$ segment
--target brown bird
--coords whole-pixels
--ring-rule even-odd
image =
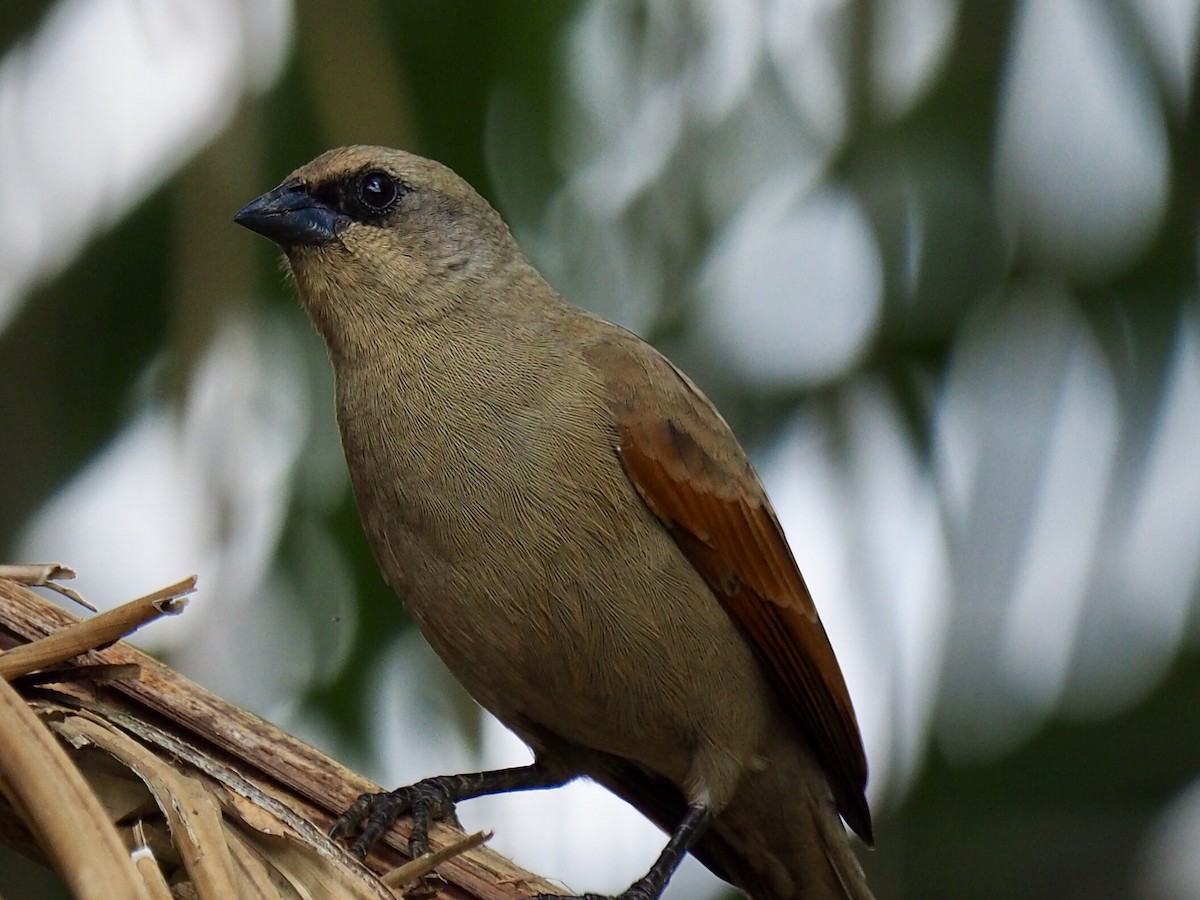
[[[234,220],[279,244],[335,369],[337,415],[358,509],[377,562],[430,643],[474,698],[530,745],[536,760],[530,767],[431,778],[387,794],[364,795],[333,829],[361,855],[401,814],[413,815],[412,851],[425,852],[430,821],[450,815],[456,801],[485,794],[557,786],[579,776],[593,778],[636,807],[671,836],[649,872],[620,896],[629,900],[657,899],[686,851],[754,898],[867,898],[871,896],[841,820],[870,844],[873,830],[865,793],[867,766],[853,707],[832,648],[764,489],[730,428],[700,390],[664,356],[629,332],[569,304],[533,269],[496,211],[458,176],[438,163],[391,149],[357,146],[328,151],[238,212]]]

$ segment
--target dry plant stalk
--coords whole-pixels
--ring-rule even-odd
[[[82,622],[16,583],[0,577],[0,648],[14,648],[0,654],[0,840],[52,865],[76,897],[223,900],[231,897],[390,900],[403,896],[510,900],[557,888],[480,845],[486,838],[439,824],[430,831],[434,852],[421,860],[407,861],[408,823],[399,823],[366,861],[370,872],[324,836],[328,826],[359,793],[380,789],[272,725],[213,696],[164,665],[116,639],[145,622],[182,608],[181,596],[195,587],[191,579]],[[87,674],[94,669],[107,677],[135,671],[137,678],[92,682]],[[436,866],[436,876],[413,883]]]
[[[46,636],[32,643],[16,647],[0,656],[0,678],[10,680],[70,659],[86,651],[101,647],[128,635],[143,625],[164,615],[176,615],[183,611],[187,601],[182,598],[195,590],[196,576],[191,576],[182,581]]]
[[[75,897],[85,900],[127,897],[137,900],[150,900],[126,850],[104,808],[65,751],[8,682],[0,678],[0,758],[3,762],[3,792],[10,803],[22,812],[38,843]],[[80,833],[88,835],[88,841],[77,840]]]
[[[44,564],[0,564],[0,579],[6,579],[30,586],[41,586],[56,592],[94,613],[98,610],[76,590],[60,582],[73,579],[77,576],[74,570],[59,563],[46,563]]]

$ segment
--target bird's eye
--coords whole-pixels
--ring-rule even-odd
[[[372,214],[379,215],[387,212],[396,202],[400,193],[395,179],[387,173],[380,171],[370,171],[359,177],[358,184],[358,198],[364,208]]]

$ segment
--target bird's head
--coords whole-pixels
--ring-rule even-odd
[[[346,338],[346,328],[395,326],[441,315],[473,294],[473,287],[506,274],[506,270],[524,261],[506,225],[492,207],[461,178],[441,164],[402,151],[370,146],[350,146],[329,151],[294,171],[279,186],[244,206],[233,220],[275,242],[283,250],[306,307],[331,346]]]

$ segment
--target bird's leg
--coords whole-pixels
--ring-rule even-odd
[[[635,882],[622,893],[612,898],[594,894],[576,895],[556,895],[540,894],[531,900],[658,900],[683,857],[702,835],[712,820],[712,811],[707,805],[691,805],[672,834],[666,846],[645,876]]]
[[[356,857],[363,858],[371,847],[400,816],[411,813],[414,820],[409,842],[410,854],[414,859],[429,852],[428,832],[431,822],[449,819],[455,821],[454,808],[457,801],[490,794],[555,787],[565,784],[572,777],[540,762],[527,766],[473,773],[432,777],[389,792],[364,794],[334,823],[329,836],[335,839],[346,837],[361,829],[349,849]]]

